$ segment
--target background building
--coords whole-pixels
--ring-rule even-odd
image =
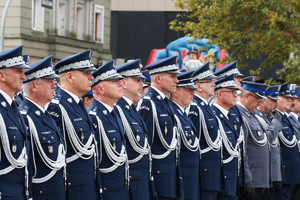
[[[111,15],[110,10],[111,4],[111,0],[12,0],[7,15],[5,31],[5,45],[4,50],[19,45],[24,45],[23,53],[30,55],[29,64],[49,55],[54,55],[53,63],[67,56],[89,49],[93,50],[92,62],[97,65],[102,63],[111,59],[110,44],[110,37]],[[0,14],[1,18],[7,0],[0,0]],[[47,3],[48,7],[43,7],[41,2]]]

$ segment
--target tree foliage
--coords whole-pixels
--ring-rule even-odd
[[[170,23],[170,28],[177,31],[182,31],[188,36],[193,36],[196,38],[208,38],[210,43],[218,45],[220,48],[225,49],[230,53],[228,62],[233,60],[237,60],[242,64],[248,59],[264,58],[263,67],[270,67],[277,63],[285,63],[285,69],[281,71],[281,78],[291,81],[298,80],[300,75],[296,76],[289,76],[289,73],[296,67],[299,73],[300,66],[295,64],[289,57],[292,52],[299,51],[300,43],[300,0],[205,0],[175,0],[175,5],[184,11],[177,15],[177,18]]]

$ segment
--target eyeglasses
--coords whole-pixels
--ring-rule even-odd
[[[195,81],[195,83],[201,83],[199,84],[204,83],[213,83],[215,81],[213,80],[208,80],[206,81]]]
[[[233,96],[235,96],[239,93],[235,90],[231,91],[219,91],[222,92],[231,92]]]
[[[255,95],[251,93],[248,94],[255,98],[258,102],[262,101],[262,98]]]

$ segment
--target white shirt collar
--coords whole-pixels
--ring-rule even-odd
[[[0,89],[0,92],[9,104],[10,106],[12,103],[12,98],[6,93]]]
[[[27,100],[31,102],[35,105],[44,113],[45,113],[45,109],[30,99],[26,97],[25,97]]]
[[[208,101],[202,97],[196,94],[193,94],[202,100],[206,105],[208,105]]]
[[[163,93],[158,89],[153,86],[151,86],[153,89],[157,91],[162,98],[163,100],[165,98],[165,94]]]
[[[78,102],[79,104],[80,98],[71,92],[61,87],[61,89],[68,93],[75,101],[78,105]]]
[[[228,115],[229,111],[228,111],[224,108],[219,105],[215,102],[212,104],[219,109],[228,120]]]
[[[284,113],[278,109],[276,110],[280,112],[278,113],[282,113],[280,114],[284,115]]]
[[[128,98],[125,96],[123,96],[123,99],[131,106],[133,103],[133,101],[132,101]]]
[[[290,112],[290,116],[294,116],[297,120],[298,119],[298,115],[296,113],[292,112]]]
[[[104,105],[110,113],[112,112],[113,108],[112,107],[108,105],[103,102],[96,99],[98,101]]]

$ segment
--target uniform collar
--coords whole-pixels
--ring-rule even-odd
[[[107,110],[111,113],[113,109],[112,107],[108,105],[103,102],[98,100],[99,99],[95,99],[102,104],[104,105],[102,106],[105,106]]]
[[[298,115],[296,113],[292,112],[291,111],[289,115],[295,117],[298,121]]]
[[[193,94],[202,100],[206,105],[208,105],[208,101],[202,97],[196,94]]]
[[[212,104],[219,109],[222,113],[225,117],[226,115],[227,120],[228,119],[228,115],[229,111],[226,110],[226,109],[219,105],[215,102]]]
[[[133,103],[133,101],[132,101],[128,98],[125,96],[123,96],[123,99],[131,106]]]
[[[276,110],[279,111],[280,114],[284,115],[284,113],[278,109]]]
[[[77,104],[78,104],[80,100],[78,96],[77,96],[71,92],[61,87],[60,88],[67,93],[74,99]]]
[[[37,107],[44,113],[45,113],[45,109],[30,99],[26,97],[25,98],[32,103]]]
[[[12,98],[6,93],[0,89],[0,92],[9,104],[10,106],[12,103]]]
[[[163,93],[158,89],[153,86],[150,86],[156,91],[157,91],[162,98],[163,100],[165,98],[165,94]]]
[[[176,104],[178,107],[178,109],[179,107],[183,114],[184,112],[184,108],[183,108],[178,104],[174,101],[172,100],[174,104]]]

